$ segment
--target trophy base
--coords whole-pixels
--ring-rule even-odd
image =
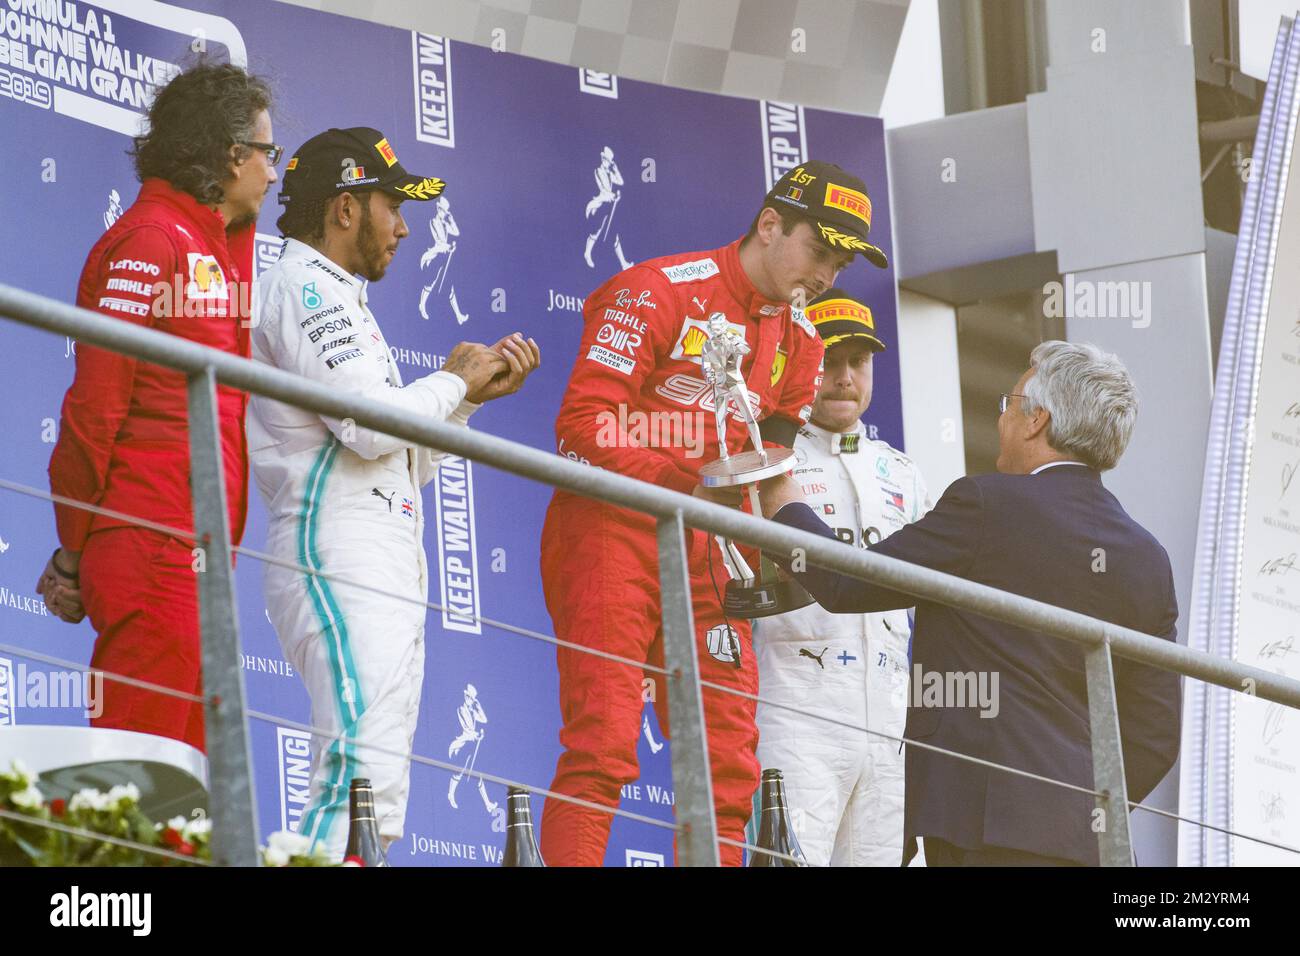
[[[793,470],[798,464],[795,451],[789,448],[774,447],[766,449],[763,453],[751,450],[705,464],[699,471],[700,484],[706,487],[725,487],[755,483]]]
[[[743,619],[755,619],[796,610],[814,603],[814,599],[797,581],[783,577],[764,581],[749,579],[727,581],[722,608],[727,615]]]

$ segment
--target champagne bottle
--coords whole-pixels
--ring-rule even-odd
[[[803,866],[807,864],[794,832],[786,802],[782,771],[773,769],[763,771],[761,782],[761,810],[758,846],[764,849],[786,854],[796,858],[799,862],[766,853],[750,851],[750,867],[784,867]]]
[[[350,788],[350,819],[348,839],[344,859],[368,867],[385,867],[389,866],[379,835],[375,816],[373,791],[369,779],[353,778]]]
[[[529,791],[521,788],[509,787],[507,798],[507,840],[502,862],[502,867],[545,867],[538,847],[532,821]]]

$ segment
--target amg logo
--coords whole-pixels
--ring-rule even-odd
[[[476,549],[475,543],[471,463],[459,457],[447,457],[442,463],[438,473],[436,497],[442,612],[442,624],[445,629],[480,634]]]
[[[765,170],[768,191],[788,171],[808,161],[808,147],[803,107],[795,104],[761,101],[760,106],[763,138],[765,153]]]
[[[280,782],[280,800],[281,820],[280,829],[297,832],[299,822],[309,799],[310,787],[310,733],[281,727],[277,731],[277,748]]]
[[[0,658],[0,726],[13,726],[16,722],[14,703],[14,677],[12,661],[6,658]]]
[[[446,38],[430,34],[412,32],[413,69],[416,112],[416,138],[422,142],[454,148],[454,123],[450,50],[450,43]]]

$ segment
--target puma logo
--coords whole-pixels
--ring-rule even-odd
[[[372,488],[372,495],[379,497],[387,502],[389,512],[391,514],[392,500],[396,493],[395,492],[391,495],[386,496],[380,492],[379,488]]]
[[[821,668],[824,669],[824,665],[822,658],[828,649],[828,647],[824,647],[822,652],[819,654],[814,654],[806,648],[801,648],[799,651],[799,656],[804,656],[816,661]]]

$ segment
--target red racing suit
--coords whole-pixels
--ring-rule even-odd
[[[248,358],[251,338],[244,317],[249,296],[238,291],[252,280],[253,224],[228,235],[222,216],[159,178],[144,181],[137,200],[91,249],[79,281],[77,305]],[[77,349],[75,377],[64,398],[59,436],[48,467],[52,493],[187,530],[193,529],[186,380],[182,373],[84,344]],[[196,579],[192,567],[191,542],[134,526],[129,522],[58,504],[54,505],[60,546],[82,553],[80,569],[83,604],[98,636],[90,665],[191,693],[201,693]],[[160,734],[203,747],[202,706],[106,679],[102,714],[91,721],[97,725]],[[248,463],[244,424],[247,395],[226,385],[217,388],[231,540],[239,543],[245,520]]]
[[[750,348],[741,365],[759,420],[779,416],[795,428],[807,419],[819,387],[823,346],[810,323],[783,303],[760,295],[740,265],[738,241],[720,249],[651,259],[616,275],[588,297],[584,306],[584,333],[555,428],[561,455],[688,494],[698,485],[698,468],[719,456],[711,386],[706,383],[699,355],[708,316],[721,311]],[[543,529],[541,570],[546,601],[559,639],[663,666],[655,524],[649,516],[556,490]],[[662,731],[667,735],[667,695],[660,675],[563,647],[558,652],[563,751],[551,789],[612,808],[618,805],[621,787],[638,778],[637,743],[642,726],[643,676],[653,678]],[[754,702],[705,688],[704,703],[719,835],[741,841],[759,776]],[[713,537],[695,530],[688,543],[701,678],[754,694],[758,686],[748,623],[724,620],[718,596],[727,577]],[[612,816],[560,800],[546,800],[541,827],[541,848],[548,865],[602,865]],[[728,422],[727,449],[735,454],[749,442],[743,420],[734,411]],[[740,864],[741,849],[721,844],[723,863]],[[731,626],[741,653],[737,667],[725,628]]]

